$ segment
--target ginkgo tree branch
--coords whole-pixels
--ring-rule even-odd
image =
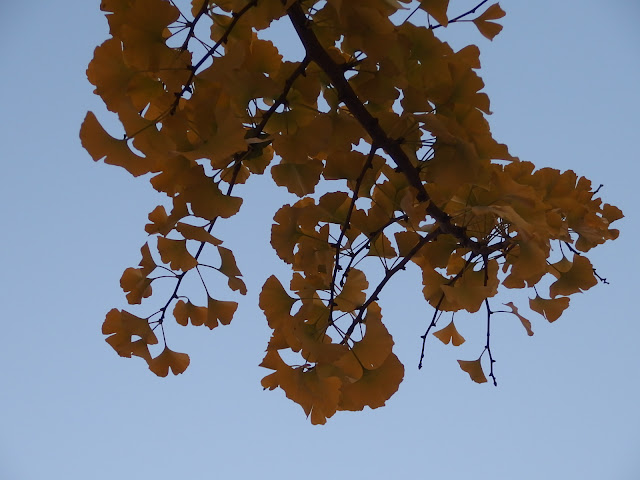
[[[332,59],[310,27],[310,22],[305,15],[299,2],[295,2],[288,10],[288,15],[309,57],[320,67],[329,78],[337,93],[339,99],[343,102],[369,135],[374,143],[384,150],[393,160],[398,168],[417,191],[417,199],[426,204],[427,213],[437,221],[442,232],[455,236],[463,246],[468,247],[478,252],[495,251],[497,247],[480,244],[469,238],[464,228],[453,223],[449,215],[439,208],[430,198],[420,177],[418,169],[413,165],[401,146],[403,140],[390,138],[380,125],[377,118],[370,113],[355,92],[344,75],[344,69]]]
[[[242,17],[244,15],[252,8],[256,6],[258,0],[251,0],[239,11],[233,14],[233,18],[226,30],[214,45],[208,49],[205,55],[194,65],[190,66],[190,74],[181,91],[175,93],[175,99],[169,113],[173,114],[177,108],[180,100],[184,95],[187,92],[191,90],[191,86],[198,71],[203,64],[216,53],[219,47],[227,42],[230,35],[233,29]],[[202,9],[205,9],[209,2],[209,0],[205,0]],[[193,33],[193,27],[189,33]]]
[[[365,313],[370,304],[379,299],[379,295],[385,286],[397,272],[405,269],[406,265],[421,248],[427,243],[436,239],[439,235],[443,233],[440,228],[436,228],[424,236],[421,236],[412,249],[393,267],[387,271],[382,279],[366,301],[358,308],[358,312],[351,324],[346,331],[342,343],[345,344],[357,326],[362,322]]]
[[[351,199],[345,219],[341,226],[340,233],[335,243],[335,258],[330,287],[329,312],[329,322],[333,324],[333,313],[335,306],[334,297],[335,299],[336,283],[338,272],[341,268],[339,263],[340,259],[340,254],[342,247],[342,243],[347,231],[350,227],[351,217],[353,213],[358,196],[359,191],[366,174],[372,165],[377,148],[373,144],[361,171],[356,181]]]
[[[258,136],[263,132],[270,118],[280,105],[286,102],[286,98],[296,79],[305,72],[310,60],[305,58],[286,80],[283,90],[270,108],[263,116],[260,123],[251,130],[252,136]],[[225,195],[229,196],[232,194],[243,160],[251,151],[251,144],[245,152],[237,152],[234,156],[234,164],[231,178]],[[157,312],[162,313],[158,322],[162,329],[164,339],[164,328],[163,324],[166,312],[172,301],[178,298],[178,292],[183,280],[188,272],[176,273],[176,284],[173,292],[163,307]],[[201,242],[193,258],[198,260],[208,242]],[[214,217],[207,228],[207,232],[211,233],[216,222],[219,217]]]
[[[465,17],[475,13],[480,8],[489,1],[487,0],[482,0],[481,2],[471,9],[453,18],[448,21],[449,24],[458,22],[464,18]],[[431,30],[444,26],[441,24],[437,24],[439,25],[431,26],[430,29],[433,29]]]
[[[142,358],[158,376],[184,373],[190,362],[188,354],[171,351],[166,344],[164,324],[170,306],[178,325],[228,325],[239,303],[212,298],[218,292],[204,283],[207,306],[194,305],[182,290],[187,272],[207,266],[227,277],[230,290],[248,293],[232,251],[210,234],[214,227],[241,210],[241,196],[231,196],[237,184],[264,173],[276,154],[282,160],[270,170],[272,181],[300,198],[292,205],[281,205],[274,217],[270,245],[293,272],[287,288],[272,274],[262,286],[259,304],[273,333],[261,366],[273,371],[262,379],[264,389],[281,388],[318,425],[338,411],[381,407],[398,390],[405,369],[393,350],[394,341],[383,320],[379,297],[391,278],[411,261],[422,271],[424,300],[436,310],[422,338],[421,367],[427,339],[444,311],[476,313],[485,304],[487,317],[485,348],[476,360],[458,360],[461,369],[479,384],[487,381],[481,362],[486,351],[490,361],[489,377],[495,381],[490,340],[492,311],[488,299],[500,293],[498,288],[535,288],[530,307],[552,323],[569,305],[569,296],[606,281],[596,273],[585,252],[619,235],[609,224],[623,217],[622,211],[595,198],[589,181],[574,174],[518,161],[492,137],[486,117],[489,103],[482,89],[476,47],[455,51],[432,32],[441,25],[402,22],[396,14],[407,1],[322,2],[294,0],[193,1],[190,22],[172,0],[145,0],[142,13],[137,2],[103,2],[112,37],[98,47],[87,71],[90,82],[130,135],[120,139],[112,137],[91,112],[84,119],[79,138],[94,160],[122,167],[135,176],[147,176],[155,189],[174,199],[170,215],[162,204],[151,211],[145,231],[157,239],[153,255],[145,242],[139,267],[127,267],[119,282],[130,305],[152,296],[151,283],[170,272],[175,281],[171,295],[157,312],[145,318],[114,307],[107,313],[101,331],[119,356]],[[473,19],[486,0],[461,15],[448,17],[448,0],[420,1],[420,8],[442,25],[470,20],[484,37],[492,39],[503,27],[494,21],[506,14],[496,2]],[[306,52],[303,61],[286,61],[278,41],[265,40],[260,33],[282,17],[290,21]],[[465,341],[451,320],[449,325],[432,334],[443,342],[459,346]],[[207,242],[218,248],[220,267],[199,262]],[[384,270],[373,284],[359,267],[379,260]],[[195,35],[205,17],[212,21],[210,41]],[[385,120],[406,121],[405,133],[393,135]],[[510,301],[511,312],[532,336],[531,324]],[[332,179],[347,183],[348,193],[339,186],[316,198]],[[551,262],[551,244],[559,240],[562,260]],[[299,353],[303,365],[280,354]],[[548,295],[535,287],[549,278]],[[189,224],[189,217],[204,218],[205,225]],[[160,336],[165,349],[153,355]],[[341,335],[335,339],[326,333],[330,326]],[[365,162],[362,145],[372,148]],[[186,32],[181,48],[173,45]]]

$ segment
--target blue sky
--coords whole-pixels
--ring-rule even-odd
[[[417,270],[393,280],[382,299],[383,313],[407,372],[399,391],[381,410],[337,414],[324,426],[310,426],[301,409],[278,392],[264,392],[258,382],[268,371],[258,368],[269,333],[256,299],[264,279],[274,272],[286,281],[288,273],[266,242],[275,209],[296,199],[261,177],[247,193],[240,217],[225,223],[224,239],[234,250],[249,289],[230,327],[209,330],[174,328],[171,332],[177,350],[190,352],[192,363],[186,374],[161,380],[148,371],[144,362],[119,358],[104,341],[99,329],[108,309],[126,307],[118,282],[124,268],[138,264],[148,213],[163,200],[144,179],[133,179],[124,170],[94,163],[80,145],[77,132],[88,109],[108,120],[84,73],[94,48],[108,36],[98,1],[70,0],[63,2],[4,2],[0,8],[0,44],[3,73],[0,82],[2,165],[0,209],[5,231],[2,250],[2,390],[0,394],[0,478],[10,480],[174,478],[358,478],[537,479],[640,479],[640,395],[638,343],[638,197],[640,174],[637,150],[640,103],[640,6],[635,0],[562,2],[552,0],[500,2],[507,14],[502,33],[489,43],[470,25],[453,25],[445,35],[456,48],[475,42],[482,50],[483,75],[494,113],[489,119],[496,139],[509,145],[512,154],[541,166],[573,170],[603,185],[601,196],[624,210],[620,238],[593,251],[590,258],[608,282],[572,299],[570,309],[553,325],[529,312],[536,335],[528,338],[518,321],[498,319],[492,338],[499,388],[472,383],[454,360],[472,357],[478,344],[456,350],[431,339],[425,369],[416,370],[421,338],[432,311],[424,304]],[[525,305],[527,298],[513,294],[501,298]],[[470,329],[480,320],[469,315],[464,321]],[[453,12],[464,10],[451,0]]]

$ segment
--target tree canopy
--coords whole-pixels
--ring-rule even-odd
[[[235,187],[265,173],[299,199],[275,212],[270,242],[278,257],[292,269],[290,279],[266,278],[258,302],[272,331],[261,366],[270,371],[261,382],[265,389],[281,388],[318,425],[338,411],[381,407],[396,392],[405,372],[393,350],[394,342],[384,323],[379,295],[392,277],[411,266],[421,271],[424,299],[433,309],[432,319],[422,337],[421,365],[430,336],[459,347],[466,340],[453,321],[455,312],[472,312],[486,320],[486,342],[476,358],[457,361],[475,383],[496,382],[490,339],[492,317],[498,313],[511,315],[533,336],[532,324],[509,298],[509,289],[528,289],[529,308],[553,323],[569,306],[571,296],[602,282],[585,253],[619,234],[609,225],[623,216],[619,209],[603,202],[587,178],[519,160],[493,138],[486,118],[491,107],[479,74],[479,48],[472,44],[456,51],[436,35],[445,28],[464,28],[471,22],[481,35],[492,40],[503,28],[497,21],[506,14],[499,5],[481,1],[472,10],[456,12],[448,0],[193,0],[190,4],[163,0],[102,0],[112,36],[97,48],[86,74],[108,109],[116,114],[125,132],[121,139],[108,133],[90,111],[80,129],[81,142],[92,157],[146,178],[170,199],[149,213],[149,241],[142,246],[140,265],[125,269],[120,282],[129,304],[142,304],[159,282],[173,282],[170,294],[159,299],[159,307],[141,314],[112,308],[101,327],[107,341],[121,357],[141,357],[156,375],[181,374],[190,365],[189,355],[170,349],[164,322],[213,328],[231,323],[238,306],[230,292],[248,293],[231,246],[224,242],[224,220],[243,212]],[[282,42],[298,42],[305,52],[302,60],[285,59],[276,44],[261,35],[278,21],[289,22],[296,34]],[[184,286],[187,275],[201,279],[204,293],[200,299]],[[224,278],[229,290],[213,287],[206,279],[212,272]]]

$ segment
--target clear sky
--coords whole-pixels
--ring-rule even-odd
[[[258,367],[270,333],[256,299],[264,279],[273,272],[286,281],[288,273],[267,243],[271,219],[279,205],[296,199],[262,177],[248,191],[241,215],[226,224],[224,239],[235,251],[249,289],[231,326],[214,330],[176,327],[170,331],[177,350],[190,352],[192,364],[185,374],[160,380],[138,359],[121,359],[105,342],[99,328],[108,309],[127,306],[118,282],[123,270],[138,263],[148,213],[163,200],[144,179],[134,179],[121,169],[94,163],[80,145],[78,131],[87,109],[107,118],[84,73],[94,48],[107,37],[107,27],[97,1],[69,0],[62,2],[1,2],[0,7],[0,85],[2,165],[0,209],[4,232],[0,253],[2,322],[0,409],[0,480],[275,478],[334,479],[388,478],[634,480],[640,478],[640,394],[638,254],[640,170],[637,146],[640,123],[640,4],[635,0],[565,2],[502,0],[504,31],[490,43],[470,25],[453,25],[446,34],[456,48],[474,42],[481,48],[482,72],[494,114],[489,118],[495,138],[509,145],[512,153],[537,165],[573,170],[603,185],[601,196],[624,211],[620,239],[595,249],[589,257],[609,283],[571,299],[571,308],[553,325],[526,309],[526,297],[506,294],[503,301],[515,300],[534,323],[533,338],[512,317],[496,320],[492,342],[499,388],[472,383],[454,360],[477,354],[477,344],[455,348],[430,341],[426,368],[416,370],[421,338],[432,312],[424,302],[417,270],[394,279],[382,299],[383,313],[407,372],[399,391],[381,410],[337,414],[324,426],[311,426],[300,407],[286,399],[281,391],[263,391],[258,381],[268,372]],[[480,319],[469,315],[463,322],[471,328]],[[453,13],[461,11],[460,2],[450,0]]]

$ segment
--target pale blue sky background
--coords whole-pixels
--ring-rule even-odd
[[[263,392],[258,380],[268,372],[258,367],[269,333],[256,299],[264,278],[275,272],[286,283],[289,274],[266,243],[274,210],[295,198],[269,185],[268,177],[254,180],[239,218],[225,223],[224,239],[235,251],[249,289],[231,326],[219,330],[170,328],[171,346],[191,354],[192,365],[184,375],[159,380],[139,359],[120,359],[104,341],[99,329],[107,310],[126,307],[118,282],[123,269],[138,262],[148,212],[163,200],[144,179],[135,180],[122,169],[94,164],[78,142],[78,129],[87,109],[104,113],[84,75],[94,47],[108,37],[98,1],[69,0],[60,2],[3,2],[0,6],[0,85],[2,165],[0,211],[4,230],[1,263],[2,346],[0,352],[0,480],[276,478],[280,479],[383,478],[634,480],[640,478],[639,343],[638,209],[640,177],[638,149],[640,98],[640,4],[635,0],[595,1],[501,1],[507,13],[502,34],[489,43],[470,25],[454,25],[447,34],[458,48],[468,41],[481,46],[484,78],[494,113],[490,120],[496,138],[508,144],[513,154],[542,166],[571,169],[603,185],[602,196],[625,211],[620,240],[596,249],[589,257],[610,282],[572,299],[572,307],[553,325],[530,312],[536,334],[530,339],[516,320],[505,315],[496,321],[492,341],[499,387],[473,384],[454,360],[475,358],[483,345],[479,337],[456,350],[431,338],[426,369],[416,371],[421,336],[432,313],[420,296],[420,279],[416,270],[394,280],[382,300],[383,312],[406,368],[404,384],[384,409],[335,415],[326,426],[310,426],[301,409],[278,392]],[[467,316],[457,324],[467,332],[479,327],[482,318]],[[525,314],[526,297],[506,294],[502,301],[515,300]]]

